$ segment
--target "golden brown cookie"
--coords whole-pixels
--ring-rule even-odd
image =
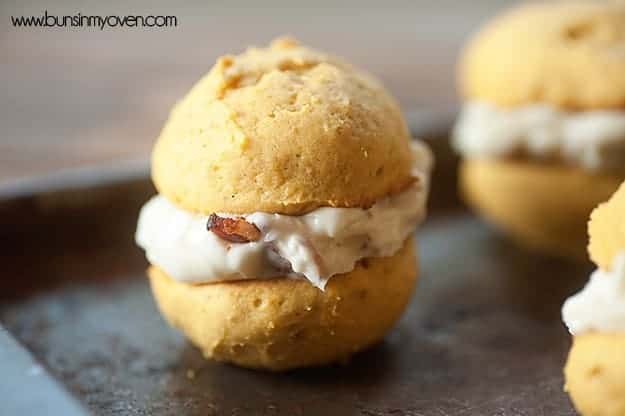
[[[522,105],[539,102],[561,108],[586,110],[591,109],[625,109],[625,21],[625,1],[588,0],[584,1],[559,1],[535,3],[519,7],[496,18],[476,34],[465,50],[461,60],[460,75],[461,90],[466,98],[473,100],[485,100],[501,107]]]
[[[589,240],[588,250],[591,258],[598,266],[605,270],[610,270],[614,258],[617,253],[621,251],[625,251],[625,182],[618,189],[610,198],[608,201],[601,204],[592,212],[588,226]]]
[[[254,280],[197,285],[184,284],[172,280],[156,267],[150,267],[149,273],[152,289],[160,310],[170,324],[182,330],[203,352],[206,357],[247,367],[279,370],[330,363],[342,360],[380,340],[402,313],[412,293],[417,275],[413,243],[409,238],[401,250],[391,257],[366,259],[360,262],[353,271],[332,277],[323,292],[304,279],[278,278],[267,280]]]
[[[623,179],[606,174],[592,174],[579,168],[553,163],[544,163],[521,160],[468,159],[461,162],[460,173],[460,185],[466,201],[481,215],[511,235],[525,245],[555,254],[584,258],[587,238],[586,230],[587,218],[594,207],[599,203],[608,199]]]
[[[572,347],[564,370],[566,382],[565,389],[569,394],[577,410],[584,416],[625,416],[625,334],[617,333],[589,333],[574,337]]]
[[[410,172],[412,160],[409,144],[409,133],[397,103],[377,81],[367,74],[338,59],[282,39],[263,49],[252,48],[237,56],[220,57],[216,64],[174,108],[159,138],[152,155],[152,176],[158,191],[175,204],[189,211],[206,214],[214,212],[245,213],[260,211],[290,214],[299,214],[321,206],[358,207],[371,205],[375,200],[404,188],[413,180]]]

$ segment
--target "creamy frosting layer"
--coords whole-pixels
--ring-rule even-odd
[[[610,271],[598,269],[591,276],[589,281],[583,290],[568,299],[564,304],[562,310],[563,319],[570,332],[575,335],[592,331],[606,332],[619,331],[625,331],[625,252],[621,252],[614,260]]]
[[[567,162],[591,170],[625,170],[625,111],[593,111],[567,112],[545,105],[534,105],[515,108],[498,108],[486,102],[475,101],[464,104],[453,133],[454,147],[465,156],[474,157],[501,157],[520,153],[539,158],[558,157]]]
[[[182,282],[201,283],[231,280],[266,278],[280,276],[304,277],[317,287],[323,288],[331,276],[353,270],[357,261],[366,257],[390,256],[399,250],[418,224],[423,220],[428,190],[429,172],[432,161],[428,148],[416,142],[413,147],[413,175],[418,179],[403,192],[383,198],[367,209],[322,207],[300,216],[293,216],[259,212],[236,216],[226,213],[218,213],[222,217],[241,217],[258,228],[262,234],[260,240],[240,243],[226,241],[207,229],[208,216],[196,215],[176,207],[162,196],[157,195],[145,204],[140,213],[135,242],[145,250],[149,262],[163,269],[171,277]]]

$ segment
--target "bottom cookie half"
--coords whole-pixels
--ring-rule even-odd
[[[578,168],[555,163],[535,162],[524,160],[488,160],[469,159],[462,162],[460,169],[460,186],[465,200],[476,212],[526,246],[553,254],[586,259],[587,221],[592,210],[600,203],[607,200],[622,182],[623,178],[611,175],[590,173]]]
[[[574,337],[573,344],[564,370],[566,382],[565,389],[569,394],[576,408],[583,416],[625,416],[625,333],[589,333]]]
[[[170,278],[159,268],[151,267],[148,272],[153,293],[160,310],[169,323],[183,331],[190,340],[201,349],[207,358],[233,363],[245,367],[279,370],[326,364],[342,360],[380,340],[400,316],[412,295],[417,276],[415,252],[410,238],[399,251],[392,257],[363,259],[352,272],[333,276],[323,292],[304,279],[282,278],[250,280],[197,285],[181,283]]]

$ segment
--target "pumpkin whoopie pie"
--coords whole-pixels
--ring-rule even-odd
[[[589,225],[590,242],[589,249],[591,257],[598,267],[583,290],[567,300],[563,307],[563,318],[573,336],[573,343],[565,368],[566,388],[579,412],[584,415],[613,416],[625,416],[625,184],[623,184],[608,202],[602,204],[593,211]]]
[[[599,0],[595,1],[560,1],[533,3],[518,7],[494,19],[475,35],[466,47],[460,63],[460,87],[465,100],[454,133],[454,144],[463,157],[460,169],[460,183],[465,199],[475,211],[525,245],[553,254],[585,258],[586,221],[593,208],[612,194],[625,177],[625,2]]]
[[[237,56],[222,56],[213,67],[174,108],[153,150],[151,175],[159,193],[141,211],[136,239],[152,265],[148,272],[154,296],[163,315],[210,358],[247,367],[280,370],[337,362],[381,339],[399,317],[410,298],[417,276],[412,232],[424,218],[431,156],[426,146],[411,139],[397,103],[375,78],[335,57],[305,47],[290,39],[278,39],[266,48],[252,48]]]

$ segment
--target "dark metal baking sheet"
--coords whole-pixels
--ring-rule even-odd
[[[88,414],[77,401],[68,394],[26,350],[20,346],[6,330],[0,326],[0,362],[2,366],[2,377],[0,377],[0,415],[36,415],[45,416],[49,415],[78,416],[84,416]]]
[[[412,415],[570,415],[575,414],[563,389],[562,369],[570,339],[559,319],[560,302],[581,286],[591,267],[541,256],[516,247],[463,209],[454,194],[454,160],[443,141],[433,141],[438,154],[438,170],[434,178],[431,216],[417,234],[420,262],[420,280],[412,302],[400,322],[380,345],[356,356],[346,365],[272,374],[208,362],[175,331],[167,327],[154,306],[144,274],[145,259],[132,240],[138,208],[154,190],[141,174],[118,175],[94,185],[89,181],[75,181],[70,188],[58,187],[49,192],[21,193],[15,197],[5,192],[0,207],[0,249],[4,271],[0,285],[0,320],[41,363],[96,415]]]

